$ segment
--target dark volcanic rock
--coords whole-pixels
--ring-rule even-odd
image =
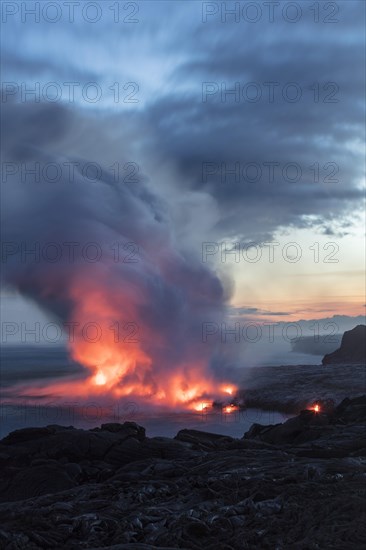
[[[366,396],[354,399],[344,399],[340,405],[324,413],[306,411],[282,424],[271,426],[253,425],[242,440],[194,430],[181,430],[174,439],[146,437],[143,428],[134,423],[110,424],[88,431],[56,426],[14,432],[0,442],[0,486],[2,497],[0,504],[0,548],[6,550],[77,549],[106,550],[174,550],[251,550],[255,549],[304,550],[363,548],[366,535],[364,518],[366,467],[365,438]]]
[[[288,420],[284,423],[271,426],[263,426],[255,423],[243,437],[247,439],[255,439],[276,445],[290,444],[303,445],[309,442],[315,442],[319,452],[316,456],[347,456],[351,453],[360,456],[365,451],[366,437],[365,427],[366,419],[366,395],[352,400],[346,399],[331,412],[327,413],[304,410],[297,416]],[[307,456],[314,456],[313,452]]]
[[[331,421],[334,423],[339,423],[339,422],[348,424],[353,423],[360,422],[364,422],[366,418],[366,396],[362,396],[357,398],[351,399],[347,398],[342,401],[337,407],[334,412],[331,416]]]
[[[322,362],[323,365],[332,364],[355,363],[359,363],[361,364],[366,363],[366,325],[358,325],[353,329],[344,333],[342,339],[340,348],[333,352],[324,356]]]
[[[247,370],[242,383],[244,389],[239,392],[239,396],[246,406],[266,410],[273,410],[293,414],[297,414],[302,410],[317,402],[322,402],[324,406],[328,402],[338,403],[347,397],[354,398],[366,392],[366,364],[348,364],[316,365],[291,365],[279,367],[258,367]]]
[[[55,429],[49,426],[48,427],[34,428],[27,428],[16,430],[12,432],[1,441],[2,444],[10,444],[8,445],[20,444],[29,441],[34,441],[38,439],[42,439],[46,437],[55,433]]]
[[[77,482],[70,477],[66,469],[61,464],[50,462],[42,465],[27,467],[21,469],[16,472],[14,476],[9,475],[9,479],[4,478],[2,474],[0,484],[1,501],[13,501],[26,499],[43,495],[50,493],[57,493],[71,488],[77,486]],[[5,473],[10,471],[6,469]]]
[[[146,450],[144,428],[130,421],[123,424],[109,424],[97,429],[86,431],[70,427],[50,426],[43,428],[29,428],[12,432],[0,442],[0,502],[13,501],[66,490],[86,482],[112,476],[115,469],[124,464],[155,455],[152,451]]]
[[[175,438],[175,439],[179,441],[184,442],[191,444],[192,448],[196,449],[205,450],[211,450],[218,449],[223,447],[227,447],[227,444],[235,440],[231,437],[218,434],[210,433],[192,429],[184,429],[179,431]]]
[[[102,424],[100,429],[95,427],[94,431],[106,431],[114,433],[123,433],[126,437],[131,436],[141,441],[145,440],[146,435],[145,433],[145,429],[134,422],[124,422],[123,424],[117,423],[110,423]]]
[[[83,460],[102,460],[114,447],[118,447],[119,459],[121,463],[139,459],[139,448],[145,437],[145,429],[132,422],[121,423],[118,430],[115,424],[112,430],[109,423],[106,429],[100,428],[87,431],[70,427],[56,426],[48,426],[44,428],[28,428],[11,433],[0,442],[0,452],[7,453],[8,447],[12,447],[12,458],[22,464],[26,464],[29,456],[37,458],[53,459],[57,460],[62,459],[73,462],[79,462]]]
[[[291,418],[284,423],[271,426],[263,426],[259,424],[254,424],[248,432],[243,436],[246,438],[258,438],[268,443],[279,445],[287,443],[297,443],[317,438],[324,431],[318,427],[326,426],[329,422],[329,418],[327,414],[318,413],[308,410],[303,410],[297,417]]]

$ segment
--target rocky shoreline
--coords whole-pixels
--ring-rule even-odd
[[[1,473],[0,478],[0,547],[6,550],[77,549],[143,550],[152,549],[220,550],[245,549],[362,549],[366,539],[364,526],[366,466],[365,440],[366,396],[345,400],[333,410],[326,412],[306,411],[282,424],[267,426],[256,424],[240,439],[192,430],[181,430],[174,439],[146,437],[144,428],[132,422],[109,424],[90,430],[79,430],[72,427],[51,426],[14,431],[0,442]]]
[[[337,404],[347,397],[352,398],[360,396],[365,393],[366,383],[366,372],[365,363],[358,364],[306,365],[292,365],[277,367],[264,367],[248,369],[240,384],[239,398],[248,408],[253,407],[265,410],[296,414],[316,401],[330,401]]]

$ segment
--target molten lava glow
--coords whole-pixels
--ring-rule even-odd
[[[125,285],[120,292],[110,293],[108,283],[99,286],[87,276],[73,286],[72,298],[75,305],[71,321],[75,324],[74,336],[69,345],[72,358],[89,369],[90,375],[83,384],[70,382],[66,394],[80,397],[103,396],[112,399],[116,399],[131,396],[152,405],[201,411],[215,400],[226,401],[228,395],[235,395],[236,387],[232,384],[218,384],[208,368],[208,347],[195,348],[189,345],[189,361],[183,353],[172,365],[168,358],[175,345],[149,321],[141,315],[141,309],[150,297],[144,297],[142,289],[136,290],[132,280],[131,287]],[[89,330],[85,333],[85,326],[89,326]],[[115,289],[117,285],[110,285]]]
[[[228,395],[233,395],[233,392],[234,394],[236,388],[233,386],[221,386],[220,389],[221,390],[225,393],[230,394]]]
[[[97,385],[105,385],[107,381],[107,379],[103,373],[102,372],[98,372],[94,378],[96,386]]]
[[[314,404],[310,409],[308,409],[316,413],[320,412],[320,408],[319,404]]]
[[[212,403],[207,403],[202,402],[202,403],[196,404],[192,407],[198,412],[208,412],[212,407]]]
[[[227,414],[230,414],[238,410],[238,407],[233,404],[229,404],[231,405],[226,406],[223,408],[223,412]]]

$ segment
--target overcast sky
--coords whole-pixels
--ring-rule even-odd
[[[3,2],[2,66],[3,70],[3,104],[11,129],[5,134],[7,158],[27,163],[30,147],[53,159],[80,159],[97,163],[109,174],[122,167],[122,181],[134,169],[152,196],[158,197],[165,218],[169,220],[176,248],[185,251],[220,276],[234,316],[262,320],[329,318],[334,314],[357,315],[364,313],[364,184],[365,2],[359,1],[318,2],[319,14],[310,8],[311,2],[259,2],[242,2],[236,15],[222,13],[221,2],[179,1],[149,1],[139,2],[80,2],[71,7],[60,1],[58,11],[50,4],[35,16],[25,12],[20,3]],[[30,200],[26,183],[9,199],[11,205]],[[17,238],[25,238],[19,228]]]

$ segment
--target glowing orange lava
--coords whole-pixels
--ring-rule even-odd
[[[98,372],[95,376],[94,380],[96,385],[100,385],[101,386],[106,384],[107,383],[107,379],[105,375],[101,372]]]
[[[320,412],[320,408],[319,404],[315,404],[308,410],[311,410],[316,413]]]
[[[229,404],[231,405],[226,406],[223,408],[223,412],[227,414],[230,414],[238,410],[238,407],[233,404]]]
[[[74,327],[72,337],[68,341],[71,358],[88,369],[91,374],[83,381],[72,380],[56,382],[46,387],[39,387],[39,395],[55,394],[83,399],[92,397],[105,398],[111,401],[126,397],[134,398],[149,405],[199,411],[209,411],[214,401],[227,402],[229,396],[234,396],[237,390],[234,384],[218,382],[208,368],[210,350],[208,346],[190,342],[183,348],[184,354],[173,354],[174,345],[160,328],[155,326],[151,319],[140,312],[151,303],[151,296],[144,294],[144,289],[135,284],[133,277],[119,287],[113,280],[109,281],[110,272],[103,264],[103,284],[86,273],[78,272],[74,279],[70,293],[73,306],[70,322]],[[176,358],[172,362],[168,358],[172,355]],[[230,405],[230,413],[234,409]]]
[[[212,409],[212,403],[207,403],[201,402],[203,403],[195,404],[194,407],[193,407],[195,411],[200,412],[207,412]]]
[[[220,387],[220,390],[232,396],[236,389],[234,386],[230,385],[224,385]]]

